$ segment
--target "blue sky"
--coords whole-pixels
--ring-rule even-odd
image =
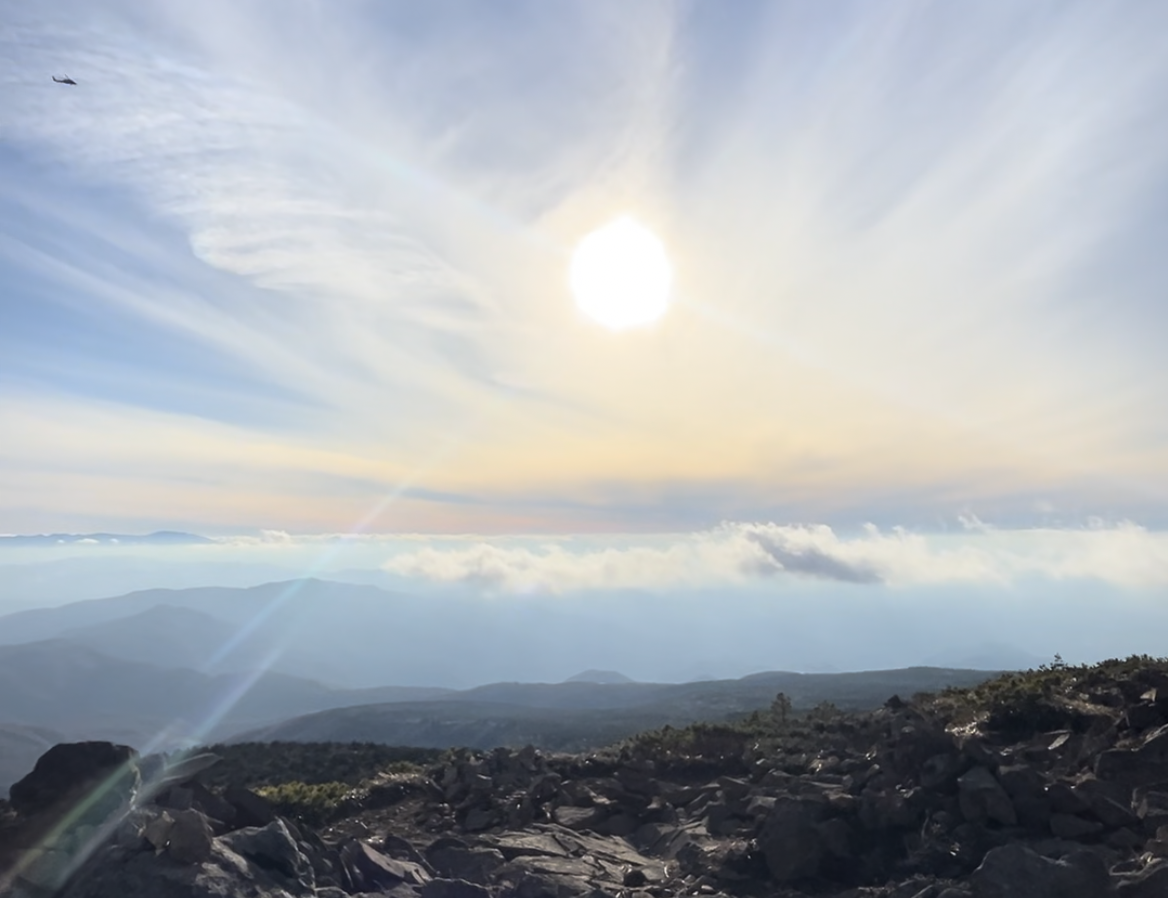
[[[707,533],[721,524],[948,529],[970,514],[1004,528],[1156,528],[1168,523],[1168,368],[1164,244],[1168,197],[1168,10],[1161,3],[329,3],[65,1],[10,9],[0,32],[0,531],[378,532],[448,534]],[[591,230],[627,212],[659,234],[676,269],[672,309],[655,327],[613,334],[579,317],[564,274],[573,245]]]

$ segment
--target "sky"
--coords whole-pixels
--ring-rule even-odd
[[[7,6],[0,33],[0,533],[195,531],[231,541],[269,532],[310,540],[324,534],[413,535],[373,566],[426,582],[475,582],[506,590],[724,583],[770,575],[869,584],[1095,582],[1148,592],[1168,587],[1168,356],[1161,345],[1168,330],[1168,7],[1159,2],[604,2],[349,2],[60,0]],[[661,238],[675,275],[667,313],[655,324],[614,333],[581,316],[568,289],[570,253],[588,232],[628,214]]]

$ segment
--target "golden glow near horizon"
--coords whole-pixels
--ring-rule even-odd
[[[613,330],[621,330],[646,325],[660,318],[667,310],[672,279],[672,270],[663,245],[652,232],[629,217],[623,217],[590,233],[581,240],[573,254],[569,274],[569,283],[578,306],[588,317]]]

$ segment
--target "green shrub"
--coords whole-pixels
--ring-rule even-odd
[[[340,782],[309,784],[299,781],[293,781],[272,786],[263,786],[256,790],[258,794],[270,801],[278,814],[314,826],[324,825],[342,815],[344,799],[354,790],[350,785]]]
[[[209,787],[241,786],[253,789],[299,782],[311,785],[341,783],[353,788],[381,773],[404,773],[417,772],[436,762],[442,755],[441,750],[365,743],[314,743],[274,742],[215,745],[198,751],[212,751],[222,759],[198,778]]]

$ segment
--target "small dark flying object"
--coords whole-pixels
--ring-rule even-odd
[[[56,76],[52,76],[54,82],[59,83],[71,85],[75,85],[78,84],[74,80],[67,76],[63,78],[57,78]]]

